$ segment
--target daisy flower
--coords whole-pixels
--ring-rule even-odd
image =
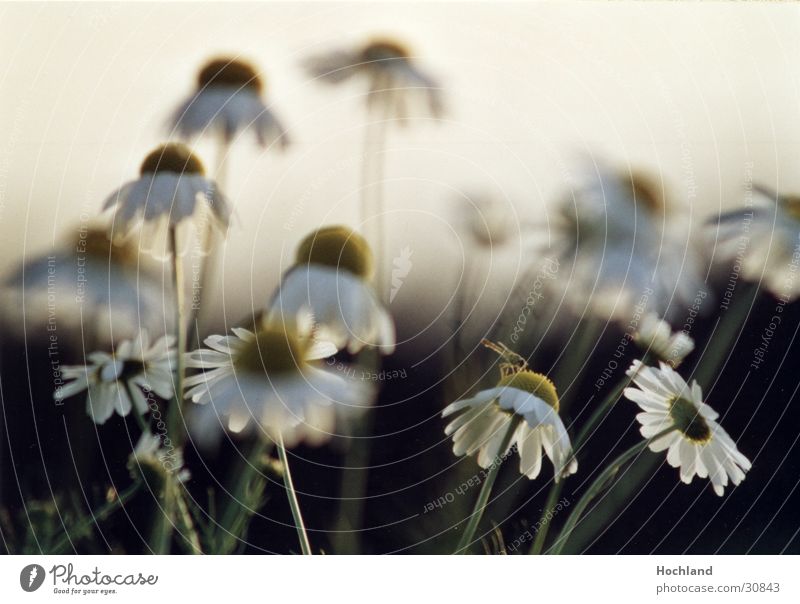
[[[208,224],[223,232],[227,230],[230,218],[230,212],[227,201],[214,182],[206,177],[202,162],[187,146],[177,143],[167,143],[153,150],[144,160],[140,169],[140,178],[124,185],[108,197],[104,205],[104,210],[114,209],[114,231],[121,237],[129,236],[136,228],[142,226],[140,233],[140,246],[157,257],[164,258],[169,255],[164,246],[167,241],[167,233],[186,223]]]
[[[531,479],[537,478],[541,470],[543,450],[553,463],[555,481],[577,472],[577,460],[573,457],[570,439],[558,413],[559,401],[554,384],[545,376],[526,369],[513,372],[501,378],[496,387],[479,392],[475,397],[454,402],[444,409],[442,416],[447,417],[463,411],[445,427],[445,434],[453,439],[453,453],[458,456],[478,454],[477,461],[482,468],[488,468],[499,458],[505,457],[515,445],[520,458],[520,473]],[[512,421],[517,421],[518,425],[505,451],[500,449]]]
[[[135,246],[128,242],[111,242],[105,228],[90,226],[79,229],[75,238],[42,255],[25,262],[5,280],[4,307],[8,327],[15,330],[38,330],[52,332],[66,330],[73,334],[83,334],[102,343],[110,342],[112,325],[115,338],[134,338],[143,327],[153,334],[172,330],[173,313],[169,311],[171,292],[164,289],[161,277],[142,261]]]
[[[333,226],[319,229],[306,237],[298,247],[295,266],[286,273],[270,306],[272,317],[293,316],[302,308],[310,309],[317,324],[317,333],[320,339],[330,341],[339,349],[345,348],[351,353],[356,353],[367,345],[377,347],[383,355],[393,353],[395,345],[395,332],[393,320],[376,295],[371,284],[373,265],[372,253],[365,239],[345,226]]]
[[[143,330],[135,339],[123,341],[112,353],[101,351],[88,354],[86,365],[62,367],[62,378],[69,381],[54,392],[54,399],[58,402],[87,390],[87,412],[96,424],[104,424],[115,411],[121,416],[126,416],[133,410],[142,415],[147,413],[149,407],[147,393],[152,392],[165,400],[174,396],[172,371],[177,358],[174,349],[175,339],[171,336],[162,337],[151,346],[147,332]]]
[[[742,278],[749,281],[761,282],[765,288],[776,296],[792,301],[800,297],[800,279],[797,274],[800,263],[800,196],[781,196],[762,187],[754,187],[754,191],[759,194],[760,204],[724,213],[707,222],[708,239],[715,242],[715,254],[722,262],[739,264]]]
[[[674,368],[681,364],[684,358],[694,350],[695,344],[691,337],[681,331],[673,333],[669,324],[654,313],[648,313],[642,320],[637,331],[634,335],[634,340],[642,350],[652,354],[661,361],[665,362]]]
[[[444,112],[438,83],[418,68],[412,57],[412,53],[403,43],[387,38],[373,39],[361,48],[335,51],[312,58],[306,62],[306,67],[312,75],[326,82],[335,84],[358,77],[366,80],[370,90],[366,98],[368,109],[380,107],[384,109],[389,117],[400,119],[408,117],[408,105],[417,104],[433,117],[438,117]]]
[[[555,283],[566,290],[563,299],[577,315],[586,311],[604,320],[611,319],[626,322],[646,309],[665,316],[690,304],[699,289],[703,288],[698,252],[685,234],[688,230],[666,221],[667,208],[659,186],[640,174],[617,174],[604,167],[592,166],[580,188],[562,202],[555,217],[555,247],[544,252],[558,256],[564,277]]]
[[[287,447],[302,441],[318,444],[328,439],[333,431],[337,415],[358,411],[371,402],[373,393],[371,386],[358,380],[348,380],[349,371],[333,372],[315,365],[313,361],[329,357],[338,351],[331,343],[312,340],[313,324],[311,317],[301,311],[296,322],[263,322],[255,332],[242,328],[232,328],[232,335],[207,337],[205,341],[207,347],[187,354],[187,368],[203,369],[201,373],[187,377],[185,397],[200,405],[190,418],[195,436],[205,444],[213,443],[224,425],[233,432],[240,432],[252,424],[258,424],[272,439],[282,438]]]
[[[184,465],[184,459],[182,450],[173,446],[166,437],[155,435],[150,432],[143,432],[135,448],[129,457],[128,468],[131,473],[132,478],[136,479],[140,473],[146,476],[150,473],[160,477],[166,474],[173,474],[179,483],[185,483],[190,479],[191,473]]]
[[[211,133],[221,137],[225,144],[230,144],[239,132],[250,129],[254,132],[259,144],[264,147],[276,144],[285,149],[289,142],[285,129],[263,101],[264,79],[251,64],[235,58],[217,58],[208,62],[199,72],[195,93],[172,114],[171,125],[180,136],[189,139],[201,134]]]
[[[696,474],[701,478],[709,478],[717,495],[722,496],[729,481],[737,486],[751,467],[751,462],[738,451],[736,444],[716,421],[718,414],[703,402],[701,387],[694,380],[690,387],[681,376],[665,363],[661,363],[659,369],[644,366],[637,359],[627,373],[637,387],[625,388],[624,395],[638,405],[644,411],[636,416],[642,426],[640,431],[643,437],[650,439],[674,424],[677,429],[651,443],[649,447],[652,452],[667,451],[667,461],[671,467],[680,468],[680,479],[688,485]]]

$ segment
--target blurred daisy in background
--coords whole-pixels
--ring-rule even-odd
[[[641,350],[668,364],[674,368],[678,367],[685,357],[693,351],[695,347],[694,340],[682,331],[673,332],[670,324],[661,319],[654,313],[648,313],[643,318],[634,336],[634,340]]]
[[[206,347],[186,355],[186,367],[203,370],[185,380],[185,396],[199,405],[190,416],[192,433],[201,443],[207,445],[215,443],[224,427],[235,433],[257,423],[270,438],[283,440],[288,447],[303,441],[319,445],[331,438],[337,417],[361,410],[372,402],[374,393],[371,385],[356,379],[349,379],[353,373],[351,369],[336,371],[312,363],[337,353],[337,348],[333,344],[313,339],[313,322],[308,314],[301,311],[295,321],[264,321],[255,332],[242,328],[234,328],[229,336],[214,335],[205,339]]]
[[[394,350],[396,338],[393,320],[376,295],[371,284],[373,269],[372,253],[365,239],[347,227],[332,226],[322,228],[311,233],[298,246],[295,266],[286,273],[270,305],[270,315],[278,321],[283,317],[293,317],[303,308],[311,309],[316,325],[316,333],[320,339],[332,342],[338,348],[355,354],[367,346],[378,348],[381,353],[390,355]]]
[[[191,139],[201,135],[211,135],[219,138],[227,147],[241,131],[252,131],[261,147],[276,145],[283,149],[290,143],[286,131],[278,119],[264,102],[264,78],[253,65],[234,57],[223,57],[211,60],[202,67],[198,75],[196,90],[174,113],[171,119],[171,126],[182,138]]]
[[[626,322],[645,308],[665,317],[687,306],[704,285],[701,275],[700,256],[693,243],[686,238],[689,231],[668,220],[669,214],[659,185],[638,174],[618,174],[605,167],[593,165],[585,171],[585,183],[560,204],[554,221],[556,232],[554,247],[543,251],[558,256],[562,267],[560,280],[553,281],[567,291],[562,300],[576,313],[581,315],[586,311],[603,320],[611,319]]]
[[[172,293],[164,288],[161,277],[140,257],[136,248],[130,241],[112,242],[105,228],[89,226],[79,228],[74,239],[59,246],[49,253],[25,262],[5,280],[3,316],[8,330],[29,335],[46,329],[50,335],[57,331],[100,345],[110,344],[112,327],[115,338],[135,338],[141,328],[153,334],[172,332],[173,315],[170,309]]]
[[[86,365],[64,366],[60,370],[64,380],[70,380],[54,392],[54,400],[61,401],[87,390],[86,411],[96,424],[103,424],[116,412],[125,418],[132,410],[141,416],[149,411],[148,393],[152,392],[163,399],[171,399],[174,395],[172,371],[176,362],[173,336],[162,337],[151,345],[146,331],[142,330],[135,339],[123,341],[110,353],[102,351],[89,353]]]
[[[737,450],[736,444],[716,421],[718,414],[703,402],[702,390],[695,380],[690,387],[681,376],[665,363],[661,363],[659,369],[646,367],[637,359],[627,373],[636,386],[624,389],[625,396],[637,404],[644,411],[637,415],[642,436],[649,439],[673,425],[678,429],[650,443],[649,447],[652,452],[667,451],[667,461],[673,468],[679,468],[681,481],[689,485],[695,475],[710,480],[717,495],[722,496],[727,484],[739,485],[751,467],[751,462]]]
[[[124,238],[136,233],[140,248],[163,260],[170,256],[170,235],[180,227],[202,228],[201,225],[211,225],[225,233],[230,219],[230,210],[226,199],[213,180],[206,178],[202,162],[187,146],[177,143],[168,143],[153,150],[144,160],[140,169],[140,178],[124,185],[108,197],[103,209],[114,211],[112,231],[116,238]],[[186,253],[190,239],[184,230],[179,247],[180,253]]]
[[[183,452],[180,448],[175,448],[171,446],[166,446],[162,436],[147,432],[143,432],[128,460],[128,469],[135,480],[139,475],[144,475],[146,479],[151,476],[162,476],[166,474],[173,475],[176,480],[181,483],[187,482],[191,477],[189,469],[185,467]]]
[[[577,472],[577,461],[573,457],[571,443],[565,427],[558,413],[559,401],[554,384],[545,376],[528,370],[521,370],[502,377],[497,387],[482,391],[474,397],[457,401],[445,408],[442,414],[444,418],[462,412],[445,427],[445,434],[453,439],[453,453],[458,456],[478,454],[477,461],[482,468],[488,468],[504,456],[515,446],[520,457],[520,473],[531,479],[537,478],[541,470],[543,450],[553,463],[555,481]],[[507,433],[514,421],[519,423],[505,450],[500,450]]]
[[[352,79],[359,78],[366,80],[368,88],[366,99],[368,110],[379,110],[390,119],[402,119],[409,116],[409,107],[413,105],[421,108],[432,117],[441,117],[443,110],[440,87],[438,83],[418,67],[409,48],[401,42],[388,38],[376,38],[361,47],[348,50],[336,50],[310,58],[305,65],[311,75],[327,83],[336,84]]]
[[[800,279],[797,272],[800,267],[800,196],[782,196],[763,187],[756,186],[752,189],[757,194],[757,205],[724,213],[707,221],[706,228],[708,239],[714,246],[714,253],[720,262],[741,265],[741,278],[760,284],[776,296],[794,302],[800,295]]]

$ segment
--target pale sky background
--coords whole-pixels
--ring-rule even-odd
[[[335,89],[308,80],[299,63],[310,54],[363,42],[372,34],[390,34],[409,42],[420,64],[445,87],[448,115],[439,125],[424,120],[390,134],[386,178],[392,255],[409,246],[414,264],[394,308],[418,307],[421,293],[431,306],[414,317],[419,330],[441,310],[463,269],[462,243],[453,230],[454,200],[460,195],[493,191],[523,218],[542,218],[546,204],[570,189],[566,171],[582,153],[595,154],[621,167],[638,167],[662,176],[669,196],[694,225],[715,211],[740,205],[745,174],[785,192],[800,193],[800,6],[788,4],[466,3],[292,3],[256,4],[0,4],[0,269],[4,274],[24,256],[45,251],[78,223],[82,212],[96,215],[109,192],[137,175],[142,157],[164,139],[166,116],[191,92],[199,65],[216,54],[242,55],[264,70],[270,104],[285,123],[295,144],[287,153],[262,152],[247,138],[237,143],[231,163],[230,193],[238,216],[225,250],[225,306],[230,320],[265,301],[303,234],[325,222],[355,223],[363,122],[363,88],[354,82]],[[494,255],[491,265],[515,274],[527,261],[513,248]],[[213,166],[212,146],[199,146],[205,162]]]

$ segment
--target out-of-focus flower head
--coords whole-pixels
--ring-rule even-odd
[[[226,232],[230,219],[230,211],[227,200],[214,181],[206,177],[202,162],[187,146],[177,143],[167,143],[153,150],[142,162],[139,178],[124,185],[109,196],[104,205],[104,209],[115,211],[111,230],[116,239],[136,236],[140,248],[161,260],[170,257],[168,232],[181,226],[181,253],[185,253],[189,246],[190,236],[185,227],[195,231],[199,241],[204,241],[205,225],[209,223],[222,232]]]
[[[715,258],[729,269],[731,264],[739,264],[741,277],[748,281],[759,283],[777,297],[792,301],[800,297],[800,196],[782,196],[759,185],[752,188],[756,195],[751,206],[724,213],[707,221],[706,233],[709,244],[713,246]]]
[[[649,310],[664,317],[685,310],[700,291],[705,292],[700,253],[691,239],[689,228],[679,228],[670,217],[660,186],[639,173],[619,174],[603,166],[593,165],[585,170],[585,182],[570,196],[561,202],[553,222],[555,233],[552,245],[541,251],[542,255],[557,254],[561,268],[558,280],[552,281],[561,288],[564,302],[574,312],[581,315],[585,312],[605,320],[611,319],[627,323]]]
[[[108,344],[114,338],[134,338],[142,328],[154,334],[171,332],[174,313],[171,309],[172,292],[164,289],[160,275],[142,259],[132,241],[110,241],[106,227],[81,226],[73,239],[57,246],[51,252],[26,261],[5,280],[6,290],[3,297],[5,322],[15,332],[31,337],[72,339],[83,336],[99,344]]]
[[[361,47],[348,50],[336,50],[310,58],[306,63],[306,67],[312,76],[334,84],[359,77],[366,80],[369,90],[366,99],[368,109],[379,108],[386,113],[387,117],[401,119],[409,117],[409,106],[416,105],[432,117],[440,117],[443,113],[440,84],[418,67],[411,51],[405,44],[390,38],[381,37],[373,39]]]
[[[259,144],[264,147],[275,145],[282,149],[288,146],[289,138],[282,124],[264,101],[265,77],[252,65],[235,57],[220,57],[208,61],[198,73],[196,91],[177,108],[171,119],[171,126],[180,136],[189,139],[202,135],[218,136],[227,144],[231,143],[240,132],[249,131],[253,132]]]
[[[282,438],[287,447],[303,441],[313,444],[320,444],[328,440],[333,433],[337,417],[345,417],[362,410],[373,401],[374,391],[369,383],[353,378],[350,370],[337,371],[313,362],[336,354],[337,348],[331,343],[314,339],[313,322],[307,311],[300,311],[295,321],[262,321],[255,331],[236,327],[229,336],[214,335],[205,340],[206,347],[187,354],[186,366],[203,370],[185,380],[185,397],[198,404],[190,416],[191,432],[203,446],[215,443],[225,427],[235,433],[258,425],[269,438]]]
[[[317,333],[320,339],[330,341],[340,349],[345,348],[354,354],[366,346],[376,346],[383,354],[393,353],[395,345],[395,332],[393,320],[376,295],[370,282],[373,274],[373,256],[368,244],[362,236],[344,226],[332,226],[318,229],[307,236],[298,247],[295,266],[286,273],[270,305],[270,313],[273,318],[292,317],[303,308],[310,309],[316,323]]]

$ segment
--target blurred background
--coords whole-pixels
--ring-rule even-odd
[[[247,135],[232,148],[228,192],[237,216],[221,255],[222,266],[205,330],[218,332],[264,304],[291,262],[296,243],[312,229],[326,223],[358,224],[359,171],[365,125],[363,87],[354,83],[335,89],[310,80],[300,65],[309,55],[363,43],[376,33],[406,40],[419,64],[442,84],[447,113],[442,120],[419,118],[388,133],[386,164],[387,258],[411,252],[411,268],[391,304],[402,344],[386,369],[406,370],[409,376],[393,385],[377,410],[364,534],[359,534],[360,552],[445,551],[452,545],[451,522],[421,514],[425,505],[477,470],[474,460],[453,458],[443,437],[440,342],[454,327],[447,317],[456,289],[472,266],[470,306],[475,333],[485,332],[520,302],[513,289],[533,261],[517,238],[475,255],[463,232],[465,201],[485,196],[499,201],[514,226],[546,222],[553,203],[574,190],[576,161],[591,156],[623,170],[643,169],[662,185],[673,213],[694,230],[713,214],[742,205],[744,182],[752,180],[788,194],[800,191],[800,35],[800,6],[763,4],[415,2],[225,3],[3,3],[0,7],[0,263],[1,274],[75,236],[79,226],[97,218],[107,194],[137,175],[141,159],[168,135],[167,117],[194,88],[197,70],[207,58],[222,54],[250,60],[264,72],[268,103],[287,127],[293,145],[284,153],[257,147]],[[795,449],[798,412],[789,360],[794,334],[784,332],[771,349],[776,364],[741,392],[731,380],[716,389],[712,407],[737,396],[770,403],[757,416],[735,415],[725,426],[731,434],[744,434],[740,448],[752,458],[768,444],[745,483],[722,505],[698,484],[678,489],[676,471],[661,466],[664,476],[643,487],[633,505],[608,512],[612,528],[598,541],[576,541],[576,551],[642,553],[799,551],[796,486],[800,470]],[[5,503],[13,508],[30,493],[47,500],[54,490],[38,436],[54,429],[64,436],[67,418],[41,418],[34,402],[50,395],[17,340],[5,339],[3,399],[7,427],[22,440],[6,439],[3,482]],[[301,449],[296,474],[313,531],[332,525],[341,451]],[[521,481],[510,471],[503,476],[509,491],[490,516],[513,537],[538,516],[546,483]],[[294,538],[282,497],[274,497],[252,528],[262,551],[286,551]],[[135,538],[122,516],[108,542],[125,550]],[[78,441],[91,458],[105,436],[89,426]],[[627,409],[608,442],[632,437]],[[214,145],[200,141],[197,152],[213,166]],[[53,438],[49,456],[63,455],[64,441]],[[106,456],[94,472],[115,473]],[[472,499],[463,496],[457,504],[465,515]],[[789,410],[777,423],[775,409]]]

